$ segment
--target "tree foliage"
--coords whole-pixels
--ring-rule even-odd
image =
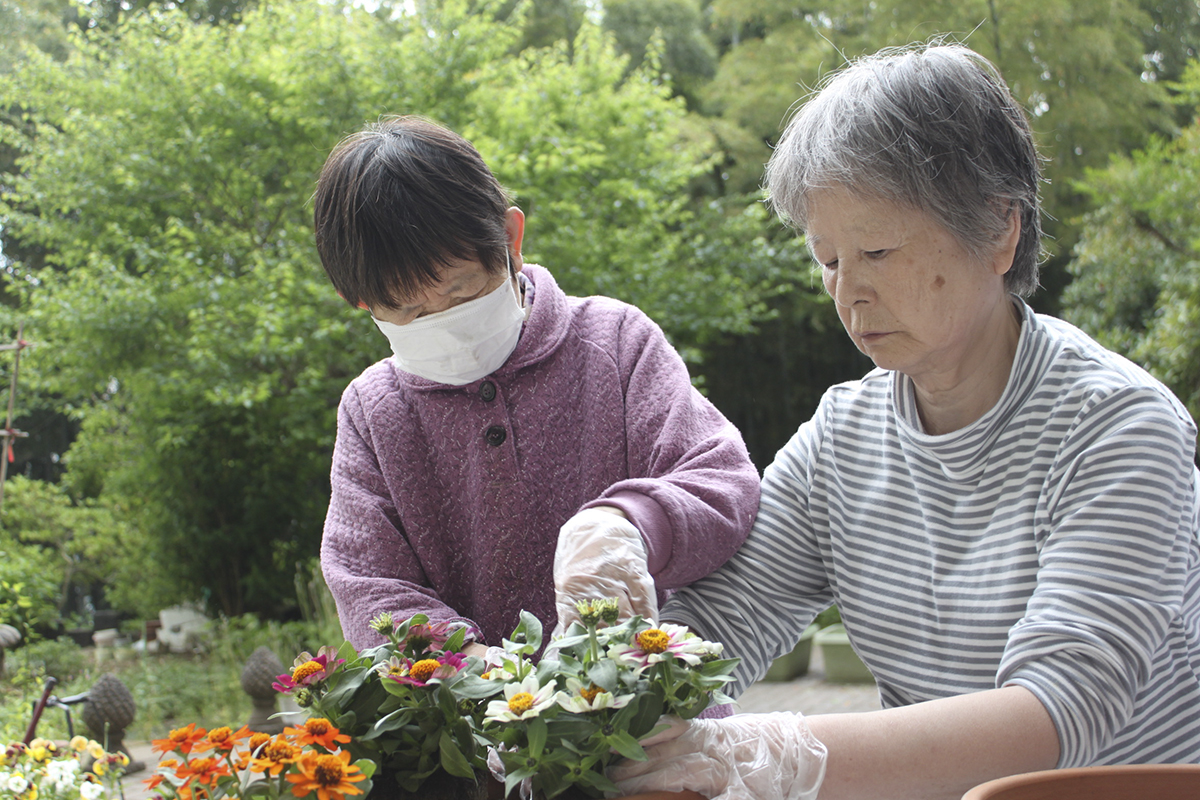
[[[1071,267],[1074,278],[1064,297],[1066,315],[1106,345],[1147,367],[1185,401],[1194,417],[1200,417],[1200,217],[1196,189],[1200,182],[1200,116],[1175,139],[1161,138],[1129,156],[1115,156],[1108,167],[1089,171],[1081,186],[1094,201],[1094,208],[1084,218],[1082,232]],[[1195,107],[1200,98],[1200,62],[1193,61],[1180,87],[1183,100]]]
[[[272,4],[245,13],[240,25],[197,25],[182,11],[143,13],[114,28],[79,35],[65,64],[31,49],[0,87],[0,105],[11,109],[3,135],[23,152],[0,205],[6,237],[25,248],[45,251],[44,263],[11,265],[10,290],[19,296],[28,331],[46,345],[28,358],[30,386],[77,414],[81,430],[66,459],[72,492],[119,501],[139,527],[144,566],[182,594],[204,593],[222,611],[280,611],[276,599],[289,597],[294,563],[315,553],[328,496],[328,472],[338,396],[350,378],[388,350],[367,317],[345,307],[328,286],[312,248],[308,199],[323,158],[341,136],[384,114],[421,112],[470,136],[529,215],[527,256],[552,268],[565,288],[577,294],[603,293],[631,300],[658,318],[681,345],[695,344],[719,331],[746,331],[761,308],[751,279],[693,256],[712,235],[715,212],[689,210],[683,202],[690,179],[709,166],[706,148],[680,135],[685,110],[650,70],[626,74],[626,63],[596,26],[584,25],[575,43],[512,54],[521,27],[458,2],[424,6],[414,15],[390,19],[356,10],[296,2]]]

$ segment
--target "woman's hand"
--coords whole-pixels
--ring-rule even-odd
[[[790,713],[743,714],[721,719],[698,719],[670,731],[678,735],[647,748],[648,762],[626,760],[609,770],[609,775],[623,792],[668,791],[693,790],[713,800],[815,800],[823,780],[827,755],[825,746],[814,737],[803,715]]]
[[[640,532],[619,509],[605,506],[585,509],[568,520],[560,530],[554,564],[554,577],[558,618],[557,635],[579,617],[575,604],[578,600],[616,597],[620,605],[622,618],[637,614],[650,620],[656,620],[658,613],[655,585],[648,571],[646,547]]]

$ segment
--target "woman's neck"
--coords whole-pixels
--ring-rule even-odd
[[[966,427],[978,420],[996,405],[1007,386],[1020,337],[1021,313],[1016,304],[1006,297],[1002,305],[996,307],[986,323],[980,327],[976,342],[953,372],[937,376],[933,379],[914,380],[918,413],[925,432],[932,435],[946,434]]]

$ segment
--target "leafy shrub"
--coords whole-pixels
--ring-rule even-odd
[[[59,618],[59,586],[51,577],[51,557],[36,546],[24,546],[17,543],[0,539],[0,622],[15,626],[26,642],[39,637],[38,630],[54,626]]]
[[[18,650],[14,656],[14,662],[38,680],[47,676],[53,676],[63,683],[71,682],[84,674],[89,665],[89,661],[83,649],[68,636],[60,636],[54,640],[45,640],[32,643]]]

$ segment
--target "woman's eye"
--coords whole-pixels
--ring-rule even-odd
[[[836,269],[839,261],[837,258],[827,262],[821,262],[823,267],[826,269]]]
[[[885,249],[866,251],[864,254],[866,258],[874,260],[879,259],[885,256],[889,252]]]

